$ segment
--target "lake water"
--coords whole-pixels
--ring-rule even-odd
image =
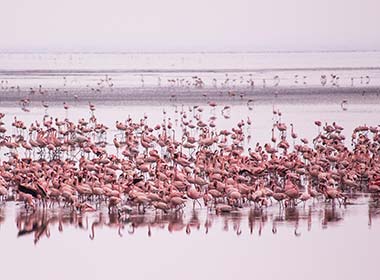
[[[142,87],[175,87],[179,88],[194,87],[194,77],[201,77],[204,87],[217,88],[250,87],[252,80],[257,88],[265,87],[294,87],[321,86],[321,75],[326,75],[326,87],[347,86],[367,87],[380,85],[380,52],[343,52],[303,53],[298,53],[153,53],[149,54],[129,53],[0,53],[0,80],[4,81],[3,87],[18,87],[27,89],[41,85],[45,88],[50,89],[58,88],[67,90],[72,88],[107,89],[111,83],[114,89]],[[332,75],[339,76],[338,80],[333,79]],[[112,78],[111,82],[106,82],[106,78]]]
[[[23,279],[30,277],[41,279],[66,279],[70,278],[107,279],[122,277],[134,279],[231,279],[240,278],[281,279],[377,279],[377,262],[380,258],[379,242],[380,222],[380,209],[369,195],[360,194],[349,199],[350,203],[345,207],[317,201],[280,211],[276,203],[261,210],[248,207],[230,214],[218,215],[204,208],[188,206],[182,214],[161,214],[150,211],[145,215],[134,214],[121,220],[102,209],[95,212],[81,214],[64,209],[49,209],[45,212],[26,213],[21,205],[11,202],[0,202],[0,241],[2,252],[0,259],[4,278]],[[171,118],[175,131],[180,132],[179,113],[182,109],[189,114],[194,105],[202,106],[201,118],[206,121],[212,116],[216,117],[215,125],[219,129],[231,129],[241,120],[252,119],[252,125],[245,125],[244,132],[252,138],[244,143],[246,148],[270,141],[274,108],[282,111],[282,121],[293,124],[299,138],[313,139],[318,133],[313,121],[336,122],[343,127],[347,147],[353,129],[360,124],[379,125],[380,101],[378,90],[380,83],[380,53],[346,53],[206,54],[0,54],[0,78],[3,82],[0,91],[0,112],[5,113],[4,121],[9,132],[13,130],[11,123],[16,116],[28,125],[36,120],[41,121],[44,115],[75,120],[89,117],[90,113],[87,102],[81,100],[81,90],[92,88],[107,91],[119,89],[121,94],[143,88],[155,89],[157,101],[140,91],[132,102],[125,98],[116,102],[111,99],[104,101],[94,93],[92,100],[96,107],[95,115],[99,121],[109,126],[108,141],[116,134],[115,120],[123,121],[131,116],[136,122],[146,114],[148,123],[152,125],[162,122],[164,117]],[[255,80],[255,90],[266,82],[267,95],[212,97],[199,95],[193,79],[194,74],[205,81],[204,89],[249,88],[248,80]],[[79,95],[77,101],[71,97],[66,101],[70,107],[68,111],[50,95],[44,99],[47,109],[37,100],[39,85],[49,90],[57,89]],[[169,87],[174,93],[187,85],[185,81],[190,81],[187,91],[190,98],[185,101],[171,96],[160,99]],[[30,112],[23,111],[19,101],[9,98],[13,93],[32,100],[28,108]],[[330,89],[319,94],[308,95],[308,89],[317,87]],[[274,92],[281,87],[287,88],[287,94],[277,96]],[[321,85],[320,77],[323,73],[329,77],[325,86]],[[221,112],[225,105],[231,105],[226,119]],[[340,76],[339,84],[333,84],[331,74]],[[206,104],[212,100],[218,105],[214,109]],[[291,95],[292,89],[303,89],[296,95]],[[281,78],[279,84],[272,78],[277,75]],[[35,89],[35,95],[29,93],[29,88]],[[110,144],[109,152],[116,152]],[[113,79],[105,82],[106,75]],[[340,92],[341,87],[351,90]]]
[[[3,274],[14,279],[22,279],[35,274],[40,279],[66,279],[70,277],[85,277],[91,279],[115,278],[128,276],[133,279],[163,278],[168,279],[197,279],[215,278],[222,279],[258,277],[262,279],[274,279],[282,277],[297,279],[354,279],[361,277],[368,279],[377,279],[377,261],[380,256],[378,245],[378,236],[380,228],[380,209],[368,203],[369,198],[360,197],[352,200],[355,204],[344,208],[316,202],[308,204],[305,208],[301,205],[280,211],[276,204],[265,210],[246,209],[232,214],[218,215],[203,208],[192,210],[190,206],[184,214],[159,214],[133,215],[121,221],[106,212],[81,214],[72,213],[68,211],[50,210],[27,215],[22,209],[11,203],[0,208],[0,236],[2,251],[0,258],[2,264],[6,269]]]

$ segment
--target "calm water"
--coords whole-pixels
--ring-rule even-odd
[[[96,212],[80,214],[68,210],[50,209],[45,212],[25,213],[22,206],[14,203],[2,203],[0,207],[0,241],[2,252],[0,260],[5,278],[24,279],[32,275],[41,279],[66,279],[70,278],[107,279],[122,277],[137,279],[233,279],[237,278],[284,279],[378,279],[376,265],[379,258],[380,209],[367,195],[357,195],[345,208],[317,201],[280,211],[276,203],[263,210],[247,208],[234,213],[218,215],[203,208],[187,207],[183,214],[161,214],[150,211],[145,215],[134,214],[121,220],[102,209]],[[320,84],[320,74],[341,74],[341,83],[350,86],[352,76],[356,87],[362,78],[362,87],[377,85],[379,78],[380,53],[323,53],[309,54],[292,54],[145,54],[0,54],[0,78],[3,82],[1,91],[12,94],[12,86],[29,87],[66,88],[96,87],[98,82],[108,74],[117,87],[142,87],[142,74],[145,86],[156,87],[158,94],[164,91],[157,85],[159,76],[164,87],[167,79],[182,77],[191,80],[191,75],[204,75],[207,86],[212,87],[213,78],[217,76],[218,88],[227,77],[236,77],[236,87],[242,74],[245,81],[253,77],[258,84],[265,78],[270,89],[275,87],[271,78],[278,74],[281,78],[279,86],[306,87]],[[179,110],[189,110],[194,105],[200,105],[204,109],[200,116],[204,121],[215,115],[217,129],[231,129],[241,120],[252,119],[252,125],[244,127],[246,135],[251,135],[251,140],[245,143],[246,147],[270,141],[274,107],[282,112],[282,121],[293,124],[298,137],[311,139],[318,134],[313,122],[317,119],[329,123],[335,121],[344,127],[343,134],[349,139],[353,128],[362,124],[379,125],[380,97],[376,95],[325,95],[308,98],[307,93],[300,97],[282,96],[250,102],[237,98],[228,112],[228,119],[222,116],[221,111],[231,100],[218,101],[215,109],[207,105],[208,98],[194,97],[192,102],[184,104],[177,100],[168,100],[158,103],[140,96],[140,102],[108,102],[94,100],[97,120],[110,127],[107,137],[110,143],[116,131],[115,120],[123,121],[131,116],[136,122],[146,114],[149,125],[161,122],[164,114],[173,121],[175,131],[179,131]],[[61,103],[50,102],[47,110],[37,100],[29,106],[30,112],[23,112],[17,102],[0,102],[0,111],[6,114],[4,121],[9,132],[13,129],[10,125],[15,116],[28,124],[46,115],[61,118],[67,117],[75,121],[91,116],[87,103],[72,100],[68,102],[70,108],[66,113]],[[371,75],[367,85],[365,75]],[[109,144],[108,149],[114,153],[113,146]],[[329,81],[326,86],[334,88]],[[343,108],[342,99],[347,101]],[[295,75],[300,75],[295,83]]]
[[[0,209],[0,238],[3,253],[0,258],[3,267],[7,267],[3,274],[14,279],[22,279],[31,275],[39,275],[39,279],[66,279],[74,275],[91,279],[114,278],[127,275],[133,279],[161,278],[170,279],[195,279],[216,278],[220,279],[260,277],[262,279],[273,279],[281,277],[290,277],[294,279],[316,279],[377,279],[377,261],[380,256],[378,245],[378,236],[380,228],[380,209],[370,203],[370,198],[360,197],[352,200],[353,204],[345,208],[317,202],[291,209],[279,210],[276,205],[264,210],[247,209],[232,214],[218,215],[205,209],[186,210],[183,214],[160,214],[150,213],[143,216],[134,214],[122,220],[105,212],[96,212],[81,214],[56,210],[40,211],[33,214],[28,214],[14,204],[3,205]]]
[[[193,114],[189,112],[193,105],[198,105],[204,110],[200,115],[202,120],[206,121],[212,116],[216,117],[215,122],[217,129],[230,129],[242,120],[246,121],[249,117],[252,121],[252,125],[245,125],[244,130],[246,136],[251,135],[251,140],[246,142],[247,147],[256,144],[256,142],[265,143],[270,141],[273,122],[273,108],[278,109],[282,112],[282,121],[288,124],[293,123],[295,131],[298,135],[299,139],[305,137],[310,140],[317,136],[318,130],[314,124],[315,120],[331,123],[334,121],[345,128],[343,133],[346,137],[345,144],[349,145],[352,131],[357,126],[365,124],[375,126],[379,124],[380,108],[380,96],[368,96],[350,97],[340,96],[336,98],[329,96],[324,96],[323,98],[305,99],[306,101],[281,98],[274,100],[256,101],[247,105],[247,101],[235,102],[227,112],[228,119],[224,118],[221,112],[225,105],[230,105],[224,101],[214,108],[208,106],[205,100],[201,99],[197,102],[184,104],[169,101],[165,104],[147,102],[135,104],[127,101],[114,103],[110,102],[105,103],[98,101],[93,102],[96,106],[95,116],[99,122],[103,123],[109,127],[107,137],[110,144],[109,149],[113,148],[112,140],[117,131],[115,125],[116,120],[123,122],[130,116],[136,123],[147,115],[147,122],[150,126],[154,126],[158,123],[162,123],[164,116],[163,112],[166,111],[166,119],[170,118],[178,136],[181,132],[180,113],[182,109],[190,116]],[[5,113],[4,121],[9,132],[15,131],[11,124],[15,117],[24,121],[27,126],[36,120],[42,121],[44,114],[61,119],[67,117],[75,122],[82,118],[90,118],[89,104],[69,101],[70,109],[66,112],[61,103],[47,102],[50,108],[46,109],[38,102],[34,102],[29,108],[31,112],[25,112],[16,104],[5,103],[0,107],[0,111]],[[342,98],[348,101],[343,110],[341,104]]]
[[[34,215],[27,215],[19,205],[7,204],[1,206],[0,241],[4,253],[0,257],[1,262],[7,269],[4,275],[17,279],[22,279],[34,273],[41,279],[66,279],[74,275],[94,279],[114,278],[127,275],[133,279],[161,278],[170,279],[196,279],[215,278],[222,279],[259,277],[265,279],[288,277],[295,279],[325,279],[378,279],[376,263],[380,256],[378,238],[380,230],[380,209],[370,202],[370,198],[361,196],[351,200],[352,204],[344,208],[322,203],[308,204],[304,209],[301,204],[294,208],[280,212],[276,204],[264,210],[246,209],[227,215],[217,215],[198,208],[194,211],[189,207],[180,215],[157,215],[151,212],[144,216],[136,215],[120,220],[104,211],[80,215],[69,211],[50,210],[46,213],[38,212]],[[380,108],[378,98],[363,99],[358,98],[349,100],[346,111],[342,109],[339,101],[323,102],[279,102],[254,104],[251,111],[245,102],[231,106],[230,119],[224,119],[221,114],[222,105],[212,108],[203,103],[203,120],[215,114],[217,127],[230,129],[241,119],[252,118],[252,126],[244,128],[252,137],[250,142],[246,142],[247,147],[258,142],[269,142],[272,123],[272,105],[282,111],[284,122],[293,122],[299,137],[311,138],[318,133],[313,123],[315,119],[329,122],[336,121],[345,128],[344,133],[348,140],[353,127],[364,123],[374,125],[379,124]],[[162,121],[164,109],[175,124],[176,111],[182,108],[181,104],[153,105],[132,105],[127,102],[116,105],[95,103],[97,120],[109,126],[108,138],[110,142],[116,132],[114,125],[115,120],[123,121],[130,115],[135,121],[147,114],[150,125]],[[68,117],[74,120],[90,116],[87,103],[71,103],[67,115],[61,104],[51,103],[47,111],[40,105],[30,106],[31,113],[23,112],[19,107],[3,105],[0,110],[6,114],[4,121],[9,125],[15,116],[29,124],[36,119],[40,121],[45,113],[61,118]],[[109,144],[108,148],[112,151],[113,146]]]
[[[60,88],[65,89],[80,88],[107,89],[111,83],[113,89],[141,87],[175,87],[179,88],[194,87],[194,76],[202,79],[204,87],[215,88],[250,88],[252,80],[256,87],[296,87],[321,86],[320,75],[327,75],[326,87],[346,86],[354,86],[367,87],[380,85],[380,52],[346,52],[338,53],[332,52],[314,53],[188,53],[177,53],[173,54],[157,53],[148,54],[130,53],[116,53],[112,54],[102,53],[60,53],[56,54],[36,53],[0,53],[0,80],[5,81],[1,86],[10,90],[15,90],[18,86],[22,90],[41,85],[45,88],[50,89]],[[332,75],[339,77],[338,81],[332,79]],[[104,81],[109,78],[113,79],[108,84]]]

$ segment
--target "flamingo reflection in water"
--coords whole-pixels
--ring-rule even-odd
[[[306,208],[290,207],[271,211],[270,209],[252,208],[247,211],[218,212],[205,209],[194,209],[187,211],[167,212],[169,213],[153,212],[142,214],[132,212],[125,216],[121,216],[114,212],[109,213],[105,210],[101,211],[83,213],[76,211],[43,209],[32,212],[28,212],[23,209],[19,210],[15,220],[18,231],[17,237],[25,237],[32,234],[34,244],[38,243],[43,237],[49,238],[54,231],[63,233],[65,228],[69,227],[86,232],[91,240],[96,239],[96,232],[105,228],[114,228],[119,236],[123,237],[125,232],[131,235],[140,233],[140,229],[147,232],[148,237],[152,237],[154,232],[161,231],[166,231],[171,234],[185,233],[189,235],[196,231],[201,234],[208,234],[210,230],[226,232],[232,231],[238,236],[245,234],[253,235],[256,231],[259,237],[265,232],[265,226],[270,222],[272,234],[278,234],[280,226],[283,232],[289,231],[289,225],[297,238],[301,235],[302,229],[312,230],[312,225],[320,224],[322,229],[326,229],[330,226],[343,222],[347,208],[333,205],[329,203],[317,203]],[[368,226],[372,226],[374,218],[380,218],[380,207],[368,197]],[[6,212],[3,205],[0,209],[0,225],[6,221]]]
[[[25,212],[18,216],[16,220],[16,224],[19,231],[17,236],[20,237],[29,234],[34,233],[34,243],[36,244],[39,240],[44,235],[48,238],[50,237],[50,233],[49,224],[51,221],[47,214],[45,210],[41,210],[43,211],[38,211],[33,214],[35,215],[29,215],[25,213]]]

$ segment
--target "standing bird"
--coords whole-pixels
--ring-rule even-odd
[[[320,80],[322,86],[325,86],[327,82],[327,78],[326,75],[321,75]]]

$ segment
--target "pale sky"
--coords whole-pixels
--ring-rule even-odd
[[[353,50],[380,50],[380,0],[193,0],[189,1],[173,0],[139,0],[135,1],[119,0],[1,0],[0,29],[0,50],[5,51],[135,51],[142,52],[181,51],[284,51]]]

